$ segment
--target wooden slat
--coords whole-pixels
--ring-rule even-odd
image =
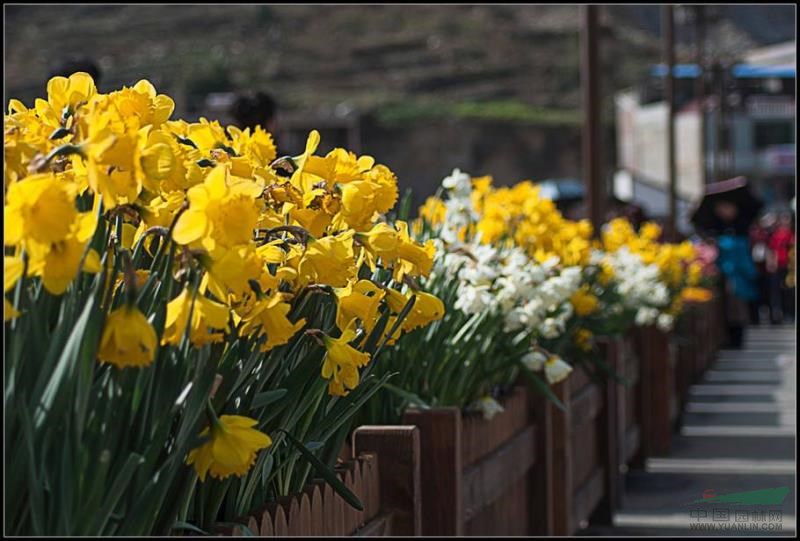
[[[312,534],[312,522],[311,503],[309,495],[307,493],[303,493],[298,497],[299,505],[299,514],[298,519],[300,523],[299,528],[300,536],[307,537]]]
[[[570,375],[567,381],[570,388],[571,395],[577,395],[583,389],[591,383],[591,380],[586,371],[582,370],[574,370]]]
[[[298,498],[295,496],[291,496],[285,507],[288,511],[287,516],[287,523],[289,532],[288,536],[297,536],[304,535],[302,525],[302,519],[300,515],[300,506]]]
[[[535,439],[536,431],[534,425],[529,425],[490,455],[464,471],[462,483],[464,508],[464,520],[468,521],[483,509],[489,506],[499,498],[516,480],[525,475],[534,463],[536,459]]]
[[[370,463],[368,471],[372,473],[375,463],[379,466],[371,477],[370,498],[373,502],[371,506],[393,514],[392,527],[394,535],[420,535],[422,531],[422,517],[420,443],[420,430],[415,426],[361,426],[353,433],[353,448],[359,453],[374,453],[376,460]]]
[[[600,428],[593,422],[588,422],[572,430],[570,437],[570,443],[572,460],[570,464],[571,472],[570,478],[572,483],[570,488],[574,491],[578,489],[588,478],[597,469],[601,467],[601,463],[598,450],[598,439],[597,434]]]
[[[462,448],[462,463],[465,467],[476,462],[493,451],[518,432],[529,423],[529,408],[526,386],[517,386],[509,397],[501,401],[504,411],[497,414],[490,420],[485,420],[479,413],[472,413],[462,416],[461,444]]]
[[[490,505],[482,509],[477,515],[466,521],[465,528],[465,536],[493,537],[502,536],[530,536],[530,519],[534,511],[530,504],[530,496],[533,486],[531,475],[524,475],[508,486],[503,494]]]
[[[326,535],[324,513],[323,498],[325,483],[321,481],[312,482],[311,499],[311,536],[319,536]]]
[[[258,535],[260,531],[260,528],[258,523],[255,518],[256,517],[249,517],[248,519],[248,523],[247,525],[250,530],[253,534],[254,535]]]
[[[288,529],[286,513],[281,505],[275,504],[272,512],[271,513],[273,517],[273,531],[275,536],[278,537],[288,536]]]
[[[262,537],[271,537],[275,535],[274,531],[273,520],[271,514],[265,510],[262,514],[260,525],[259,535]]]
[[[337,525],[338,515],[335,507],[336,503],[335,499],[336,495],[332,487],[326,483],[323,488],[322,509],[323,522],[325,535],[334,535],[337,530]]]
[[[600,411],[602,406],[602,397],[600,390],[596,384],[590,384],[582,388],[578,395],[573,395],[570,406],[571,408],[571,420],[573,429],[584,426],[589,423],[593,423]]]
[[[630,463],[638,452],[640,447],[640,432],[639,427],[635,426],[628,429],[625,434],[625,452],[624,454],[626,463]]]

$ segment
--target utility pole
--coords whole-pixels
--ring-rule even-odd
[[[666,171],[668,186],[668,212],[667,233],[670,240],[675,240],[677,236],[676,183],[675,160],[675,141],[674,118],[675,95],[674,88],[674,66],[675,62],[674,47],[674,9],[672,5],[662,5],[662,47],[663,61],[667,68],[664,84],[664,91],[667,108],[667,127],[666,131],[667,147]]]
[[[727,138],[725,132],[726,119],[725,88],[725,68],[719,61],[715,65],[715,88],[717,107],[715,118],[716,136],[715,163],[715,181],[718,182],[724,180],[728,172],[727,155]]]
[[[603,213],[604,201],[607,196],[604,179],[602,175],[600,106],[598,32],[598,5],[582,5],[581,10],[581,87],[583,118],[582,133],[582,164],[586,206],[588,217],[594,227],[595,234],[598,234],[604,218]]]
[[[696,64],[699,69],[699,73],[695,81],[695,93],[698,104],[699,117],[700,145],[700,159],[701,163],[700,172],[700,177],[702,186],[706,185],[708,181],[707,176],[707,145],[706,122],[705,87],[705,61],[704,57],[705,41],[705,6],[701,5],[694,6],[695,14]]]

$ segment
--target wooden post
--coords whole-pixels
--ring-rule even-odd
[[[707,166],[707,140],[705,110],[705,60],[704,56],[705,42],[705,6],[699,5],[694,6],[695,12],[696,54],[696,64],[699,69],[699,74],[695,82],[695,94],[698,101],[700,128],[700,141],[701,177],[703,187],[708,183]]]
[[[572,418],[570,408],[571,395],[569,378],[551,388],[555,395],[566,407],[565,411],[555,408],[551,409],[552,437],[549,441],[553,474],[553,482],[550,493],[553,519],[553,536],[567,536],[572,534],[573,496],[572,461]]]
[[[422,516],[420,458],[420,431],[414,426],[361,426],[353,433],[353,448],[356,454],[365,453],[376,453],[382,465],[380,472],[380,501],[382,510],[392,510],[392,535],[403,536],[421,536]]]
[[[668,220],[667,235],[670,240],[675,240],[677,235],[676,184],[675,157],[675,136],[674,109],[675,105],[674,86],[674,66],[675,62],[674,47],[674,7],[670,5],[662,5],[662,52],[667,70],[664,82],[664,95],[667,106],[667,127],[666,131],[667,147],[666,171],[668,186]]]
[[[461,536],[464,529],[462,482],[461,427],[461,414],[457,407],[426,410],[409,410],[404,414],[403,423],[419,427],[421,455],[426,458],[421,465],[422,508],[422,534],[426,536]]]
[[[585,199],[588,216],[597,234],[604,220],[603,210],[605,197],[607,197],[602,169],[600,90],[598,36],[598,5],[582,5],[581,10],[581,86],[583,115],[582,138],[582,161],[585,191]]]
[[[643,433],[642,444],[644,458],[669,453],[672,427],[671,418],[671,406],[673,399],[673,379],[672,354],[669,334],[660,331],[654,327],[648,327],[642,330],[641,337],[642,387]]]
[[[551,443],[553,439],[553,418],[556,408],[550,400],[541,393],[531,395],[532,414],[537,428],[536,448],[537,460],[531,470],[532,484],[532,512],[530,512],[530,534],[538,536],[552,536],[554,529],[554,503],[552,495],[555,478],[553,464],[553,451]]]
[[[604,404],[599,418],[605,426],[603,433],[604,441],[599,442],[601,453],[603,453],[605,474],[605,495],[593,517],[598,521],[605,524],[612,524],[614,511],[620,507],[620,497],[624,480],[620,470],[620,464],[622,463],[621,448],[624,448],[624,417],[620,427],[620,403],[624,398],[624,391],[614,377],[607,375],[604,384]],[[600,353],[611,371],[618,375],[622,374],[623,370],[619,340],[608,339],[603,341],[600,345]]]

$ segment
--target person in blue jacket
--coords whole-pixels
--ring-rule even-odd
[[[717,244],[719,252],[717,263],[722,279],[728,334],[731,348],[740,348],[743,344],[744,328],[748,320],[748,304],[758,297],[757,279],[758,273],[752,258],[749,239],[745,232],[735,224],[739,208],[733,202],[721,201],[715,204],[714,211],[721,221],[722,226],[717,237]]]

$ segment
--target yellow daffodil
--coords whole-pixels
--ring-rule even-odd
[[[255,461],[256,455],[259,450],[267,448],[273,443],[270,437],[254,428],[258,422],[254,419],[236,415],[221,415],[218,420],[214,420],[211,427],[206,428],[200,433],[201,437],[210,436],[209,440],[201,446],[191,451],[187,458],[187,464],[193,465],[201,482],[205,481],[207,475],[221,480],[233,475],[240,477],[247,473]]]
[[[686,302],[707,302],[711,300],[714,295],[708,289],[701,287],[685,287],[681,292],[681,298]]]
[[[4,294],[14,288],[17,282],[24,272],[24,264],[21,257],[4,256]],[[4,295],[4,321],[8,321],[21,315]]]
[[[190,208],[179,217],[172,236],[177,243],[185,245],[197,242],[207,250],[214,250],[217,245],[227,248],[246,243],[253,238],[253,231],[258,220],[259,210],[255,200],[262,193],[262,188],[252,181],[232,178],[226,166],[218,166],[208,174],[203,184],[190,188],[187,194]]]
[[[347,326],[355,317],[360,321],[367,334],[371,332],[377,320],[379,306],[385,294],[384,290],[369,280],[360,280],[354,284],[350,284],[346,287],[334,289],[337,300],[337,326],[343,331]]]
[[[60,241],[66,238],[78,214],[75,204],[77,189],[74,184],[61,181],[52,172],[27,177],[24,181],[16,182],[9,187],[4,212],[5,245],[14,245],[31,241],[45,245]]]
[[[315,240],[310,240],[305,251],[298,264],[298,273],[302,284],[321,283],[328,284],[334,287],[343,287],[356,276],[357,269],[355,263],[353,245],[354,230],[349,230],[334,236],[330,236]]]
[[[586,351],[591,351],[591,341],[593,337],[593,333],[587,329],[580,328],[575,332],[574,339],[575,337],[575,342],[581,350]]]
[[[126,304],[113,311],[107,318],[101,339],[98,354],[99,361],[113,364],[119,368],[132,367],[142,367],[150,365],[154,360],[158,343],[158,339],[154,328],[138,308]]]
[[[162,345],[170,344],[179,345],[189,325],[189,340],[195,347],[201,347],[206,344],[221,341],[223,337],[222,331],[227,327],[229,315],[228,307],[209,298],[198,292],[195,296],[189,288],[185,288],[178,296],[167,304],[167,311]],[[217,332],[210,331],[215,328]]]
[[[360,352],[349,344],[356,338],[356,321],[352,320],[346,327],[339,338],[335,339],[323,334],[322,340],[326,351],[321,373],[322,377],[329,380],[329,394],[339,396],[344,396],[359,384],[359,375],[358,368],[365,366],[370,361],[370,355],[365,352]]]
[[[446,207],[441,199],[432,196],[427,198],[424,204],[419,208],[419,215],[429,223],[432,225],[438,225],[445,221],[446,213]]]
[[[408,229],[408,225],[405,221],[398,220],[396,223],[399,233],[399,237],[400,241],[396,250],[396,256],[397,260],[394,267],[394,276],[396,281],[401,281],[404,275],[408,274],[428,277],[430,273],[436,251],[435,245],[433,240],[429,240],[423,245],[418,243],[411,238]]]
[[[582,317],[593,313],[599,308],[599,299],[593,294],[591,292],[588,285],[584,284],[580,289],[573,294],[570,300],[577,314]]]
[[[301,319],[294,323],[287,317],[292,305],[286,302],[281,294],[275,294],[271,297],[251,301],[237,311],[243,323],[241,333],[246,336],[254,334],[267,336],[266,342],[261,346],[261,351],[267,352],[277,346],[285,344],[305,325],[305,319]]]
[[[422,291],[417,291],[404,294],[387,287],[386,292],[387,303],[390,309],[393,313],[398,314],[402,311],[413,293],[416,298],[414,304],[401,325],[404,332],[408,332],[414,329],[427,325],[432,322],[440,319],[444,316],[445,310],[443,302],[435,296]]]

